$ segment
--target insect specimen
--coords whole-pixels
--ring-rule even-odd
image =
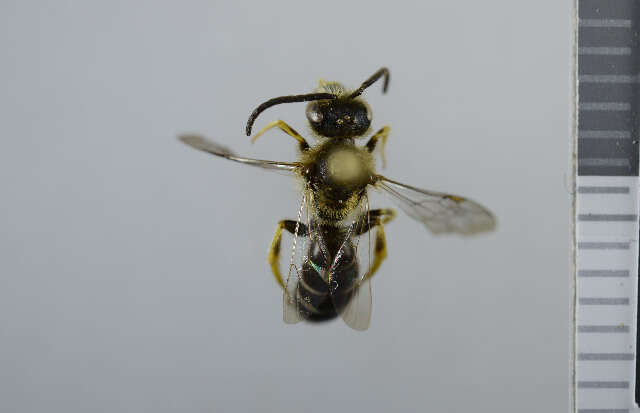
[[[383,78],[383,93],[388,89],[389,69],[381,68],[354,90],[347,89],[341,83],[321,81],[314,93],[276,97],[259,105],[250,116],[246,125],[246,135],[250,136],[254,122],[263,111],[277,104],[307,101],[306,115],[311,130],[319,142],[313,146],[282,119],[270,122],[252,138],[253,142],[271,128],[277,128],[297,141],[300,157],[295,163],[253,159],[237,156],[225,147],[197,135],[182,135],[179,139],[192,147],[226,159],[260,168],[288,172],[303,182],[302,199],[296,220],[280,220],[268,252],[268,261],[276,281],[283,289],[283,319],[288,323],[329,320],[341,316],[348,325],[357,330],[365,330],[369,327],[372,303],[370,281],[387,255],[387,243],[383,226],[395,217],[394,209],[369,209],[368,189],[374,188],[390,196],[402,210],[434,233],[455,233],[466,235],[492,230],[496,222],[488,210],[471,200],[458,196],[416,188],[379,175],[375,172],[374,151],[378,147],[384,165],[384,149],[390,130],[386,125],[372,135],[364,145],[356,145],[356,140],[367,135],[371,127],[372,110],[360,95],[378,80]],[[292,235],[292,252],[286,279],[280,269],[281,243],[284,230]]]

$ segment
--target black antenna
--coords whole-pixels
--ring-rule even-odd
[[[350,95],[349,98],[354,98],[360,95],[367,88],[377,81],[380,77],[384,76],[383,93],[386,93],[388,87],[390,76],[389,70],[385,67],[382,67],[369,78],[364,82],[363,82],[361,86]]]
[[[305,102],[309,101],[331,99],[335,99],[338,97],[334,94],[328,93],[310,93],[312,94],[296,95],[284,96],[273,98],[259,105],[251,114],[247,122],[246,129],[246,135],[250,136],[253,124],[260,113],[272,106],[283,103]]]

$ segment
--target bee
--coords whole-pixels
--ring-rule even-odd
[[[371,108],[360,95],[382,77],[382,92],[387,92],[390,77],[388,69],[383,66],[353,91],[337,82],[320,81],[314,93],[276,97],[260,104],[250,115],[246,125],[246,135],[250,136],[255,121],[261,113],[272,106],[284,103],[307,102],[306,117],[318,143],[312,145],[283,120],[277,120],[269,123],[251,138],[252,143],[270,129],[277,128],[297,141],[299,157],[296,163],[254,159],[237,156],[225,147],[197,135],[183,135],[179,137],[184,143],[202,151],[243,164],[288,173],[298,178],[302,185],[302,199],[296,220],[285,219],[279,222],[268,251],[268,261],[275,279],[283,290],[283,318],[286,323],[329,320],[341,316],[348,325],[356,330],[367,330],[370,324],[372,302],[370,281],[387,256],[387,243],[384,228],[396,215],[394,209],[369,209],[368,190],[373,188],[386,194],[406,213],[435,234],[450,233],[468,235],[494,229],[495,220],[491,212],[476,202],[459,196],[416,188],[382,176],[375,170],[374,151],[379,147],[383,168],[385,163],[384,150],[390,129],[387,125],[374,132],[364,145],[356,145],[356,140],[367,136],[372,122]],[[281,242],[284,231],[291,233],[293,247],[286,280],[280,269]]]

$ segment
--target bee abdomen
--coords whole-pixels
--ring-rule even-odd
[[[325,270],[311,261],[304,263],[296,291],[296,298],[300,306],[301,315],[309,321],[321,321],[333,319],[339,315],[351,299],[352,294],[358,274],[358,268],[357,261],[353,260],[352,262],[338,263],[331,277],[331,286],[323,276]]]

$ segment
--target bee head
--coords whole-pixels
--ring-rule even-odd
[[[340,99],[316,101],[310,102],[307,106],[306,111],[306,115],[312,129],[319,135],[323,137],[334,138],[351,138],[364,135],[370,127],[372,117],[370,107],[361,99],[347,97]]]
[[[384,76],[383,93],[387,90],[389,79],[389,69],[382,67],[353,92],[347,92],[342,85],[336,82],[321,82],[320,88],[314,93],[299,95],[282,96],[268,100],[257,107],[251,114],[247,122],[246,129],[247,137],[251,134],[253,124],[260,113],[272,106],[283,103],[304,102],[310,102],[307,107],[306,114],[313,130],[321,136],[331,138],[352,138],[362,135],[368,130],[371,123],[371,112],[369,107],[363,100],[358,98],[364,90]]]

